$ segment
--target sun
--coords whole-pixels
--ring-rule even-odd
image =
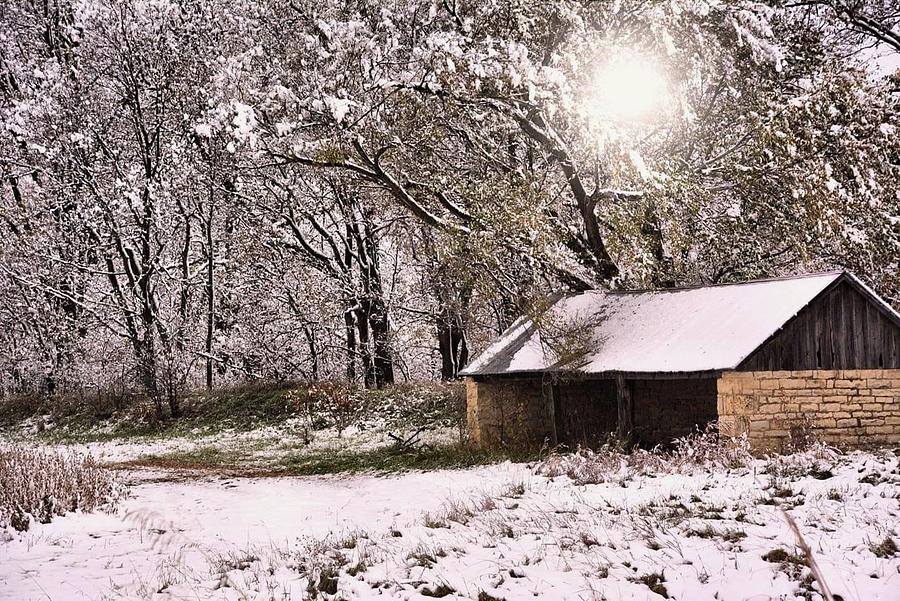
[[[592,91],[587,100],[586,108],[591,117],[599,121],[642,122],[655,120],[666,113],[670,105],[672,97],[668,80],[658,63],[650,57],[636,54],[620,54],[599,67],[594,75],[592,83]]]

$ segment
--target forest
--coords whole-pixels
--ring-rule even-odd
[[[11,0],[0,8],[0,397],[145,396],[160,416],[178,416],[186,392],[247,383],[339,381],[370,389],[419,380],[453,380],[466,361],[521,314],[538,310],[551,294],[595,288],[665,288],[831,269],[851,270],[896,307],[900,306],[900,44],[896,26],[900,13],[892,0],[749,1],[745,0],[502,0]]]

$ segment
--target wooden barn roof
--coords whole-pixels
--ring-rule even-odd
[[[460,373],[465,376],[505,375],[571,370],[586,374],[619,373],[692,373],[733,369],[822,293],[842,281],[847,281],[877,304],[891,319],[900,324],[900,315],[853,275],[845,272],[825,273],[730,284],[656,291],[608,291],[594,290],[561,298],[535,320],[521,317]]]

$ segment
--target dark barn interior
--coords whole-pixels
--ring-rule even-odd
[[[561,379],[555,383],[541,383],[541,378],[535,378],[530,388],[533,394],[540,394],[542,399],[534,405],[546,407],[546,440],[555,445],[598,447],[614,436],[629,439],[644,446],[652,446],[666,443],[716,419],[716,377],[707,377],[659,378],[599,378]]]

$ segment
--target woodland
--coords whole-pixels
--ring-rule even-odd
[[[833,269],[852,271],[896,307],[900,306],[900,9],[893,0],[615,0],[10,0],[0,4],[0,397],[143,394],[161,415],[177,416],[186,392],[246,383],[339,381],[367,389],[420,380],[453,380],[469,359],[521,314],[539,311],[551,294],[595,288],[670,288]]]

